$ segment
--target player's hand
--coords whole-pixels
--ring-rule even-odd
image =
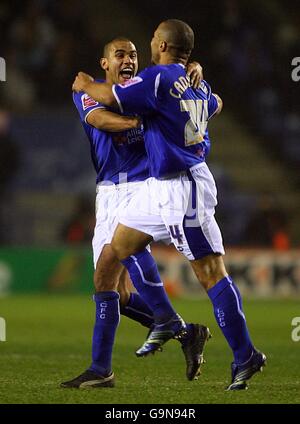
[[[192,62],[188,64],[187,69],[187,74],[190,78],[191,86],[196,89],[200,88],[201,81],[203,80],[203,69],[201,65],[197,62]]]
[[[76,77],[74,81],[72,86],[72,90],[76,92],[85,91],[85,88],[87,84],[94,81],[94,79],[89,75],[83,72],[79,72]]]

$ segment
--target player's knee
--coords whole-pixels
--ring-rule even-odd
[[[115,238],[114,237],[111,243],[111,246],[113,250],[114,253],[119,260],[122,260],[124,257],[122,255],[124,249],[120,246]]]
[[[113,238],[111,242],[111,247],[114,253],[119,260],[125,259],[126,257],[130,255],[130,253],[128,243],[127,243],[119,237],[118,233],[116,233]]]
[[[114,238],[111,243],[111,246],[115,255],[120,261],[126,258],[135,253],[136,253],[136,250],[132,244],[130,240],[126,241],[122,241],[122,243],[119,242],[117,238],[116,239]]]

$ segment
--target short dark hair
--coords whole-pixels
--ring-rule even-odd
[[[109,54],[109,50],[111,46],[114,42],[119,41],[132,42],[127,37],[123,36],[118,36],[116,37],[107,43],[105,45],[103,49],[103,57],[107,58],[108,54]]]
[[[169,47],[174,49],[177,51],[177,55],[189,56],[194,47],[194,33],[191,27],[186,23],[180,20],[176,19],[169,19],[164,21],[159,25],[162,25],[165,31],[166,41],[169,45]]]

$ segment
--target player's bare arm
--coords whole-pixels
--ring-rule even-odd
[[[107,83],[100,83],[94,82],[91,76],[83,72],[79,72],[75,79],[75,80],[72,86],[72,90],[76,92],[84,91],[86,93],[95,100],[104,104],[107,106],[116,107],[117,109],[118,105],[117,102],[113,94],[111,85]]]
[[[113,112],[107,110],[99,109],[94,109],[87,117],[87,123],[98,129],[103,131],[114,132],[125,131],[136,128],[140,127],[141,123],[141,119],[136,116],[123,116]]]

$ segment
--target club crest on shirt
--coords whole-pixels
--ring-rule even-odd
[[[91,107],[98,105],[99,103],[92,98],[87,94],[86,93],[81,96],[81,99],[83,110],[85,110]]]
[[[139,76],[132,78],[121,84],[118,85],[123,88],[128,88],[126,87],[130,86],[134,85],[143,81],[144,80],[140,77]]]

